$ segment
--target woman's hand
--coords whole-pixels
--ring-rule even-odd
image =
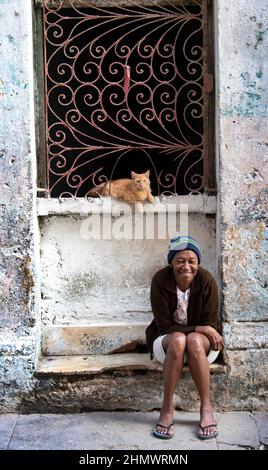
[[[197,326],[196,328],[195,326],[195,331],[206,336],[210,342],[212,349],[217,351],[222,349],[223,347],[223,339],[222,337],[213,327],[209,326]]]

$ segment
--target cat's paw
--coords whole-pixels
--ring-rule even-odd
[[[139,213],[143,213],[144,212],[144,208],[142,203],[138,202],[139,203],[135,203],[135,212]]]

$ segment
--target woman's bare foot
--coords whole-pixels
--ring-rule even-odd
[[[173,431],[173,412],[162,412],[161,410],[159,419],[155,429],[157,430],[157,432],[164,435],[168,435],[173,436],[174,432]]]
[[[214,437],[217,432],[217,425],[213,410],[211,404],[210,406],[201,408],[200,413],[200,421],[198,433],[198,436],[202,438],[203,437]]]

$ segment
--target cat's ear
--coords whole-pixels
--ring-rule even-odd
[[[149,169],[146,173],[145,171],[145,175],[148,179],[150,175],[150,171]]]
[[[138,175],[133,171],[131,171],[131,178],[134,179],[136,179],[134,178]]]

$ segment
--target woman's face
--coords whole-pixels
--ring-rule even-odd
[[[195,276],[198,270],[198,258],[195,252],[188,250],[184,250],[182,251],[178,251],[172,260],[172,266],[176,277],[180,282],[190,284]]]

